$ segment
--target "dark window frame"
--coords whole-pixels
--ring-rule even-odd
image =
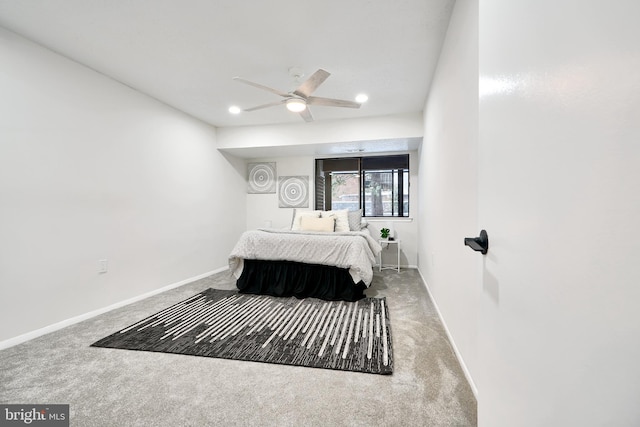
[[[362,216],[372,218],[407,218],[409,214],[410,199],[409,194],[410,181],[409,154],[402,154],[398,155],[372,156],[327,158],[316,158],[315,163],[315,210],[331,210],[331,173],[358,173],[360,177],[359,192],[359,209],[362,209]],[[366,175],[375,173],[391,174],[391,187],[392,191],[391,204],[391,215],[374,215],[366,209],[367,184]],[[405,187],[407,196],[406,207],[404,199]],[[397,196],[392,192],[397,186]]]

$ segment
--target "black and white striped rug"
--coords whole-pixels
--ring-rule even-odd
[[[384,298],[366,298],[356,302],[328,301],[312,298],[303,299],[241,294],[237,292],[210,288],[96,342],[91,346],[172,353],[323,368],[381,374],[391,374],[393,370],[393,355],[389,312]]]

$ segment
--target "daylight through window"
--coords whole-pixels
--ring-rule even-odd
[[[316,159],[315,187],[316,193],[316,210],[362,209],[364,217],[409,217],[409,154],[403,155],[324,159]]]

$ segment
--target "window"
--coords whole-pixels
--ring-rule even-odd
[[[326,159],[316,159],[315,186],[316,210],[363,209],[363,217],[409,217],[409,154],[403,155],[364,157],[357,157]]]

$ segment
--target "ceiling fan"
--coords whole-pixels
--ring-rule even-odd
[[[312,122],[313,118],[307,106],[312,105],[353,108],[360,108],[361,103],[345,100],[311,96],[311,95],[331,74],[323,69],[319,69],[314,73],[294,90],[290,92],[285,92],[246,80],[240,77],[235,77],[232,79],[263,90],[271,92],[282,97],[282,100],[277,101],[242,110],[248,112],[279,105],[285,104],[289,111],[296,112],[307,122]],[[299,79],[302,75],[300,71],[296,69],[291,69],[290,74],[295,78]]]

